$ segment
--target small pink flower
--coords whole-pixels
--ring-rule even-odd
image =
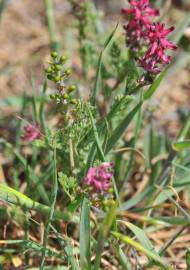
[[[112,163],[106,162],[97,167],[93,167],[89,168],[89,169],[86,176],[84,180],[84,184],[85,184],[92,187],[94,192],[105,192],[109,189],[110,185],[110,181],[113,175]]]
[[[173,50],[177,49],[177,46],[175,45],[170,41],[165,38],[174,30],[174,27],[166,28],[164,28],[164,25],[159,23],[155,23],[151,25],[150,26],[148,33],[148,37],[153,47],[153,43],[156,50],[156,47],[161,47],[164,49],[168,49]]]
[[[36,124],[35,126],[29,123],[30,124],[27,124],[24,128],[24,132],[22,136],[22,138],[25,142],[26,141],[30,142],[40,138],[41,136],[39,129],[39,124]]]
[[[129,24],[129,28],[133,27],[135,22],[139,24],[142,23],[142,25],[147,26],[150,22],[150,17],[159,15],[159,11],[154,9],[150,8],[149,0],[135,0],[129,2],[131,7],[132,8],[127,9],[127,8],[122,9],[122,13],[125,15],[131,15],[132,17],[132,18]]]

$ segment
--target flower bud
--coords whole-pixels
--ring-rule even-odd
[[[65,93],[65,94],[62,95],[63,100],[64,99],[68,99],[69,97],[69,95]]]
[[[56,95],[55,94],[51,94],[49,95],[50,99],[54,100],[56,97]]]
[[[50,67],[49,67],[45,69],[46,74],[47,73],[51,73],[52,72],[52,68]]]
[[[68,86],[67,90],[68,92],[72,92],[76,90],[76,86],[75,85],[72,85]]]
[[[60,82],[61,78],[60,76],[56,76],[52,79],[56,82]]]
[[[75,99],[71,99],[70,102],[71,104],[76,105],[77,104],[77,100]]]
[[[71,74],[71,70],[70,69],[66,69],[65,71],[65,75],[68,76]]]
[[[56,51],[55,51],[51,53],[51,57],[54,59],[57,58],[58,55]]]
[[[63,63],[65,62],[67,58],[65,57],[67,56],[63,55],[60,57],[60,62]]]
[[[61,65],[56,64],[55,66],[55,70],[58,71],[60,71],[62,69]]]

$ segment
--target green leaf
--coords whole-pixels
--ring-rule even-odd
[[[96,251],[96,256],[94,264],[94,270],[99,270],[100,268],[101,254],[103,250],[106,238],[107,238],[109,231],[114,221],[116,213],[116,204],[114,201],[112,205],[106,214],[102,224],[101,225],[98,236]]]
[[[164,267],[164,269],[169,269],[171,269],[168,267],[166,268],[166,264],[165,263],[160,257],[150,250],[140,244],[129,237],[125,235],[123,235],[119,233],[114,231],[112,234],[115,238],[121,241],[126,244],[130,245],[131,246],[135,249],[141,252],[147,256],[150,259],[158,263]]]
[[[190,140],[183,140],[185,141],[181,141],[173,142],[172,144],[172,148],[176,151],[180,151],[185,150],[190,148]]]
[[[86,198],[83,199],[83,200],[81,212],[80,223],[80,266],[82,270],[87,270],[91,268],[90,263],[90,211],[89,200]]]
[[[118,23],[115,28],[112,32],[107,39],[104,44],[103,49],[100,54],[98,62],[96,74],[94,86],[93,91],[91,98],[91,103],[94,107],[95,106],[96,100],[96,96],[99,83],[100,76],[102,63],[103,54],[105,50],[111,41],[117,29],[118,25]]]
[[[25,209],[30,210],[34,210],[38,212],[47,216],[48,214],[49,216],[50,208],[50,207],[34,201],[25,195],[19,192],[14,189],[2,184],[0,184],[0,200],[2,200],[9,203],[20,206]],[[67,221],[71,220],[71,216],[70,213],[65,213],[61,211],[55,211],[54,216],[55,219],[62,219],[66,221]]]
[[[133,232],[142,245],[143,246],[147,249],[151,251],[157,256],[158,256],[154,249],[153,245],[152,244],[148,238],[143,230],[135,225],[133,225],[133,224],[129,222],[125,222],[126,226]]]
[[[116,255],[117,255],[120,262],[123,268],[123,270],[132,270],[132,269],[130,265],[127,257],[124,253],[122,249],[119,245],[118,243],[116,246],[113,246],[115,253],[116,251]]]
[[[101,143],[99,137],[98,131],[96,126],[95,121],[91,112],[90,108],[87,106],[89,114],[91,121],[92,126],[95,140],[97,147],[100,157],[101,161],[103,161],[104,163],[105,159],[105,158]]]
[[[148,89],[145,93],[143,97],[145,99],[143,100],[147,100],[150,99],[157,89],[165,76],[167,71],[167,69],[165,69],[155,80]]]
[[[190,270],[190,250],[187,250],[186,254],[186,258],[187,270]]]
[[[113,149],[113,148],[117,142],[121,137],[125,131],[126,129],[129,125],[131,121],[140,108],[142,104],[142,102],[139,102],[132,111],[128,114],[127,115],[116,128],[113,132],[111,136],[108,140],[106,149],[105,154],[108,154],[111,149]]]

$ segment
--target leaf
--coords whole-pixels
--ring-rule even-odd
[[[26,159],[21,155],[17,149],[16,149],[9,143],[5,140],[4,139],[0,139],[0,143],[2,143],[9,149],[13,152],[15,156],[19,159],[21,163],[24,167],[27,172],[28,170],[29,176],[29,180],[33,182],[35,184],[39,183],[39,185],[36,185],[36,189],[38,192],[40,196],[46,204],[49,204],[49,198],[45,190],[43,185],[39,181],[38,177],[34,174],[34,171],[31,166],[29,166]]]
[[[131,208],[137,204],[144,199],[148,197],[149,197],[150,193],[151,195],[152,193],[155,189],[153,186],[149,186],[142,191],[142,192],[135,196],[130,199],[124,203],[119,207],[118,211],[123,211],[127,210]]]
[[[105,50],[111,41],[117,29],[118,25],[118,23],[115,28],[112,32],[107,39],[104,44],[103,49],[100,54],[98,61],[97,69],[96,74],[94,86],[93,91],[91,98],[91,103],[94,107],[95,106],[96,100],[96,95],[98,87],[99,81],[101,70],[103,54]]]
[[[128,114],[127,115],[121,122],[113,132],[111,136],[108,140],[106,149],[105,154],[108,154],[111,149],[113,149],[113,148],[117,142],[123,134],[133,118],[140,108],[142,104],[142,102],[139,102],[132,111]]]
[[[112,205],[106,214],[102,224],[101,225],[100,230],[98,236],[96,251],[96,256],[94,264],[94,269],[92,270],[99,270],[100,268],[101,254],[103,250],[106,238],[108,235],[110,229],[114,221],[116,213],[116,204],[114,201]]]
[[[150,99],[157,89],[165,76],[167,71],[167,67],[155,80],[153,83],[148,89],[145,93],[143,97],[145,99],[143,100],[147,100]]]
[[[172,144],[172,148],[176,151],[180,151],[185,150],[189,148],[190,148],[190,140],[183,140],[185,141],[181,141],[173,142]]]
[[[187,250],[186,254],[186,258],[187,270],[190,270],[190,250]]]
[[[56,150],[56,146],[53,147],[55,147],[54,150],[53,158],[54,170],[52,186],[51,191],[51,200],[50,211],[49,211],[45,227],[44,226],[43,241],[43,248],[40,263],[40,270],[42,270],[44,269],[45,257],[46,253],[45,252],[48,242],[49,231],[50,229],[54,214],[55,210],[55,206],[57,197],[58,189],[57,171]]]
[[[2,184],[0,184],[0,200],[2,200],[9,203],[20,206],[25,209],[30,210],[34,210],[42,214],[47,215],[48,215],[50,211],[50,207],[34,201],[25,195],[19,192],[14,189]],[[67,212],[67,214],[65,211],[65,213],[61,211],[55,211],[54,216],[55,219],[62,219],[66,221],[72,220],[71,219],[71,214]]]
[[[89,200],[86,198],[83,199],[83,200],[81,212],[80,223],[80,266],[82,270],[87,270],[91,268],[90,265],[90,211]]]
[[[92,115],[90,108],[87,106],[89,114],[91,121],[92,126],[95,140],[97,147],[101,160],[102,161],[104,162],[105,160],[105,158],[101,143],[99,137],[98,131],[96,126],[95,121]]]
[[[137,250],[143,253],[150,259],[162,265],[165,269],[169,269],[170,268],[166,268],[165,262],[157,255],[153,252],[140,244],[129,237],[127,236],[114,231],[112,234],[115,238],[121,241],[126,244],[130,245],[131,246]]]
[[[116,246],[113,246],[114,250],[116,253],[122,266],[124,270],[132,270],[132,269],[128,261],[128,258],[127,257],[124,253],[122,249],[119,245],[118,243]]]
[[[133,232],[142,245],[143,246],[154,253],[154,254],[158,256],[154,249],[153,245],[152,244],[148,238],[143,230],[135,225],[133,225],[133,224],[129,222],[125,222],[126,226]]]

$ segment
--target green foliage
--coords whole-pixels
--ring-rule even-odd
[[[58,175],[58,180],[64,192],[67,194],[71,201],[75,199],[76,195],[77,182],[76,179],[73,177],[69,177],[63,173],[61,172],[59,172]]]

